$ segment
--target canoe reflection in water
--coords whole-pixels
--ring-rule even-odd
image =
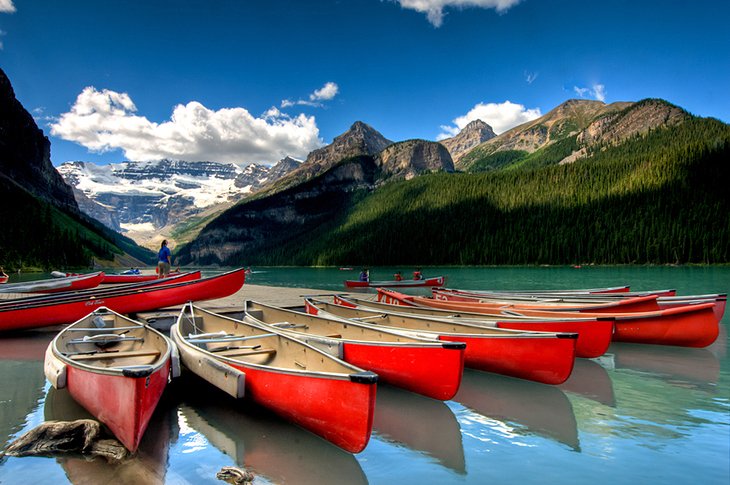
[[[354,455],[250,402],[237,401],[220,391],[206,386],[189,376],[184,375],[171,385],[172,389],[180,395],[180,413],[187,425],[203,435],[211,445],[234,460],[237,466],[242,467],[275,483],[316,484],[320,485],[337,484],[367,484],[367,479]]]
[[[55,458],[62,467],[71,483],[78,484],[122,483],[149,484],[166,484],[166,472],[168,465],[168,453],[171,442],[177,441],[178,430],[175,406],[164,394],[151,419],[146,432],[141,441],[136,453],[118,463],[111,463],[102,457],[90,458],[85,456],[68,454]],[[44,418],[47,421],[53,420],[68,421],[79,419],[96,419],[77,403],[66,389],[60,390],[50,387],[45,401]]]
[[[667,382],[682,387],[689,386],[698,389],[709,391],[714,391],[720,377],[720,362],[713,352],[707,349],[661,346],[656,346],[622,343],[613,343],[605,357],[598,360],[604,366],[616,369],[627,369],[650,374]]]
[[[443,465],[460,474],[465,474],[465,459],[460,425],[450,408],[442,401],[429,398],[388,385],[379,385],[373,428],[382,439],[401,443],[413,451],[425,453]]]
[[[594,360],[578,358],[576,359],[572,374],[568,380],[559,386],[562,390],[570,392],[592,400],[604,405],[612,407],[616,407],[616,400],[612,381],[606,369]]]
[[[517,433],[534,434],[552,439],[568,446],[575,451],[580,451],[580,447],[576,420],[570,400],[560,389],[554,386],[477,371],[465,368],[460,389],[453,400],[486,417],[507,423],[519,425],[513,431]]]

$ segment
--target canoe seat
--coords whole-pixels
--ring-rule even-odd
[[[217,355],[221,355],[227,357],[238,357],[256,355],[264,354],[268,354],[272,356],[276,354],[276,350],[272,348],[259,348],[257,349],[232,349],[224,351],[217,353]]]
[[[102,352],[86,354],[71,355],[69,358],[75,361],[95,360],[104,359],[111,359],[137,357],[152,356],[156,358],[160,356],[160,351],[154,350],[139,350],[135,351],[113,352]]]

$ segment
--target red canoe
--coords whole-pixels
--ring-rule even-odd
[[[9,280],[9,276],[3,271],[0,271],[0,284],[5,284]]]
[[[569,299],[565,301],[555,301],[549,298],[545,298],[528,301],[503,295],[488,296],[484,295],[473,295],[462,291],[434,288],[432,291],[433,299],[446,301],[463,302],[478,305],[479,309],[494,310],[503,310],[508,309],[512,310],[529,309],[540,310],[577,311],[583,313],[593,313],[638,312],[659,310],[656,295],[649,295],[604,302],[576,302]]]
[[[375,403],[377,375],[354,366],[274,329],[224,317],[188,304],[182,310],[177,322],[171,329],[171,337],[180,350],[182,362],[197,375],[236,398],[247,398],[335,444],[347,451],[357,453],[365,448],[371,435]]]
[[[719,336],[719,322],[715,310],[715,303],[702,303],[694,305],[689,305],[649,312],[625,313],[586,313],[520,309],[519,314],[530,317],[543,318],[571,318],[609,316],[615,318],[615,330],[613,341],[694,347],[705,347],[711,345]],[[478,304],[459,302],[440,301],[422,297],[413,297],[413,303],[438,308],[460,311],[480,312]]]
[[[347,280],[344,282],[346,287],[350,288],[381,287],[398,287],[402,288],[419,287],[432,287],[443,286],[445,282],[445,276],[439,276],[418,280],[408,280],[406,279],[398,281],[369,281]]]
[[[409,336],[405,334],[351,322],[343,322],[253,302],[246,302],[246,317],[247,321],[276,327],[290,335],[337,355],[348,363],[377,373],[382,381],[435,399],[450,400],[458,390],[463,372],[465,343],[459,342],[446,342]]]
[[[153,281],[161,278],[156,274],[106,274],[102,282],[104,284],[124,284],[148,281]],[[181,274],[178,270],[175,272],[171,272],[167,277],[175,276]]]
[[[87,274],[67,277],[65,278],[56,278],[23,282],[11,283],[3,285],[0,289],[0,293],[42,293],[44,294],[82,290],[97,287],[102,281],[104,277],[104,272],[98,272]]]
[[[44,369],[46,376],[56,389],[67,387],[71,396],[94,416],[106,425],[130,452],[136,451],[170,376],[173,347],[169,339],[152,328],[101,307],[71,325],[57,335],[47,348]]]
[[[178,282],[182,279],[198,277],[195,273],[189,273],[168,279],[104,289],[87,290],[74,294],[51,297],[24,298],[0,302],[0,331],[34,328],[59,324],[71,323],[97,308],[105,306],[120,313],[131,313],[152,310],[182,304],[189,301],[199,301],[226,297],[238,291],[244,285],[245,275],[243,268],[204,279]]]
[[[571,318],[565,318],[558,314],[553,314],[537,318],[524,317],[523,312],[517,313],[513,311],[473,311],[463,307],[466,303],[437,301],[429,298],[422,298],[433,305],[414,301],[417,297],[405,295],[391,290],[378,289],[378,301],[395,306],[402,305],[408,307],[404,311],[419,314],[429,314],[447,318],[485,319],[492,321],[496,327],[501,328],[528,331],[555,332],[560,333],[577,333],[576,357],[593,358],[603,355],[610,345],[614,331],[614,319],[609,315],[601,315],[597,317],[579,313],[570,313]]]
[[[365,322],[373,327],[412,332],[413,335],[435,338],[446,341],[466,342],[465,359],[465,366],[479,370],[497,373],[548,384],[561,384],[570,376],[574,365],[576,334],[524,332],[457,322],[448,322],[400,313],[390,313],[358,307],[338,305],[308,298],[304,301],[308,312],[327,317],[331,315],[359,322]]]

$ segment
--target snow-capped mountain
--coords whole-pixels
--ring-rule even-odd
[[[81,210],[113,229],[126,235],[143,245],[155,246],[162,237],[170,239],[175,227],[194,218],[207,217],[223,210],[265,185],[272,182],[299,166],[300,161],[288,157],[271,167],[259,164],[251,164],[244,167],[229,163],[164,160],[144,162],[129,161],[115,164],[103,165],[79,161],[62,163],[57,169],[64,179],[74,190],[74,194]]]

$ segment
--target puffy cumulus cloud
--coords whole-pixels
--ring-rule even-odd
[[[591,97],[599,101],[605,101],[606,93],[605,86],[601,84],[595,84],[590,88],[574,86],[573,89],[578,96],[582,98]]]
[[[397,0],[400,4],[402,8],[414,10],[418,12],[425,13],[430,23],[436,27],[440,27],[443,22],[444,8],[449,7],[465,8],[465,7],[488,8],[493,8],[498,12],[503,12],[517,4],[522,0]]]
[[[337,84],[333,82],[327,82],[323,87],[315,91],[309,96],[311,101],[324,100],[330,100],[334,98],[339,92],[339,88]]]
[[[289,116],[272,107],[259,117],[252,116],[245,108],[226,108],[214,111],[195,101],[175,106],[169,121],[157,123],[137,114],[137,108],[128,94],[86,87],[79,95],[69,112],[63,114],[50,126],[52,135],[78,143],[94,152],[103,152],[120,148],[129,160],[151,160],[164,158],[242,163],[255,162],[275,162],[287,155],[302,158],[323,144],[314,116]]]
[[[318,107],[322,107],[323,105],[322,101],[328,101],[334,98],[339,92],[339,86],[333,82],[328,82],[324,84],[322,88],[316,90],[310,94],[308,100],[300,99],[296,101],[293,101],[289,99],[282,100],[281,104],[281,108],[286,108],[299,105]]]
[[[528,109],[524,106],[519,104],[506,101],[502,103],[479,103],[472,108],[469,112],[462,116],[455,118],[452,126],[444,125],[441,126],[442,133],[437,136],[437,140],[441,140],[447,138],[457,135],[469,122],[480,119],[490,125],[493,129],[495,133],[500,134],[518,125],[535,119],[542,116],[541,112],[539,108]]]
[[[12,0],[0,0],[0,13],[12,13],[16,12],[16,9],[14,5]]]

